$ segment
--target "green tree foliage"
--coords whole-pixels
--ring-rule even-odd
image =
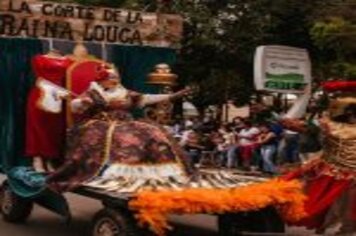
[[[356,22],[356,0],[346,0],[344,1],[330,1],[324,4],[323,11],[319,12],[319,14],[315,14],[315,18],[312,26],[310,30],[310,33],[319,55],[316,70],[319,75],[325,79],[339,77],[349,79],[356,79]]]
[[[253,59],[255,48],[260,45],[276,44],[293,46],[306,48],[310,51],[317,79],[325,79],[335,76],[356,78],[356,68],[354,62],[356,45],[355,41],[356,33],[355,25],[356,17],[356,0],[214,0],[89,0],[70,0],[81,4],[112,7],[122,7],[146,11],[156,11],[159,6],[161,11],[169,13],[177,13],[182,15],[184,19],[184,35],[175,70],[179,75],[181,84],[194,84],[199,86],[200,90],[194,100],[195,104],[201,108],[211,104],[222,104],[228,99],[233,99],[240,105],[248,102],[253,91]]]
[[[179,70],[186,82],[195,81],[201,85],[202,92],[195,101],[203,106],[207,103],[215,103],[219,104],[227,100],[225,98],[234,99],[239,105],[248,102],[253,91],[253,59],[255,48],[260,45],[267,44],[277,44],[313,48],[313,44],[309,34],[310,23],[308,18],[317,2],[311,3],[307,0],[276,0],[272,1],[264,0],[242,0],[214,1],[207,2],[196,1],[190,6],[185,5],[186,9],[182,11],[186,16],[186,33],[184,39]]]

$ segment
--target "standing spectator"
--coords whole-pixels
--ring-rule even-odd
[[[251,104],[250,109],[250,118],[252,122],[256,123],[260,123],[264,122],[268,120],[273,120],[279,117],[279,115],[276,111],[274,107],[268,106],[264,104],[260,103],[254,103],[256,104]]]
[[[172,128],[173,132],[175,137],[180,137],[182,132],[183,132],[184,128],[184,122],[178,117],[177,116],[174,120]]]
[[[206,133],[204,134],[210,133],[217,130],[218,129],[218,125],[216,121],[213,117],[209,116],[205,116],[203,119],[203,122],[200,124],[199,129],[202,133]]]
[[[188,139],[190,133],[194,132],[193,129],[193,123],[189,124],[185,127],[185,129],[182,133],[179,144],[182,146],[183,146],[187,143]]]
[[[235,143],[236,141],[234,133],[232,132],[231,125],[225,123],[224,125],[223,123],[218,131],[222,136],[224,138],[225,142],[226,145],[229,146]]]
[[[312,154],[321,150],[321,130],[319,126],[313,120],[309,119],[308,121],[304,121],[306,125],[304,131],[300,133],[299,152],[299,156],[302,163],[306,162],[310,157]]]
[[[220,154],[221,160],[221,164],[229,168],[232,168],[233,166],[237,161],[237,153],[236,138],[234,133],[231,129],[231,125],[225,124],[223,124],[219,130],[219,133],[221,137],[220,140],[221,141],[218,145],[218,151]]]
[[[162,124],[162,126],[169,134],[173,136],[175,135],[174,131],[173,127],[174,129],[174,125],[172,121],[171,121],[166,124]]]
[[[185,143],[183,147],[187,154],[189,158],[192,165],[195,165],[199,163],[200,161],[201,153],[204,149],[204,148],[201,144],[199,135],[198,134],[198,133],[193,130],[193,131],[188,134],[187,142]]]
[[[184,120],[184,128],[187,129],[188,127],[192,127],[194,123],[193,120],[194,119],[190,117],[186,117]]]
[[[234,142],[228,149],[226,154],[227,162],[227,164],[226,162],[228,168],[232,168],[232,167],[241,165],[241,160],[239,160],[239,151],[237,139],[238,138],[238,134],[245,126],[244,122],[244,118],[237,116],[238,117],[234,117],[231,124],[230,125],[232,132],[233,130],[234,138]]]
[[[193,123],[193,129],[200,132],[201,131],[202,123],[201,118],[199,117],[195,117],[192,119]]]
[[[215,134],[211,135],[211,138],[213,142],[216,146],[215,151],[217,159],[218,157],[220,167],[222,167],[226,166],[227,152],[226,150],[227,148],[225,144],[225,140],[222,135],[223,134],[217,133],[213,133]]]
[[[241,132],[239,131],[244,128],[244,122],[243,124],[244,119],[242,117],[238,117],[238,116],[234,118],[233,119],[231,125],[233,127],[231,127],[233,131],[239,133],[237,132]]]
[[[274,156],[276,152],[278,143],[277,136],[272,130],[270,125],[265,123],[264,123],[259,126],[260,134],[257,141],[261,146],[260,147],[260,151],[262,162],[262,170],[267,173],[271,174],[275,174],[277,172],[276,167],[274,163]]]
[[[295,131],[287,129],[285,129],[283,133],[283,138],[280,145],[279,150],[280,148],[279,155],[283,162],[290,163],[294,163],[298,161],[299,159],[299,133]]]
[[[271,120],[269,126],[271,130],[276,136],[276,142],[277,140],[276,148],[277,148],[276,152],[277,152],[276,156],[275,163],[278,164],[282,163],[284,161],[280,158],[282,157],[278,155],[280,148],[280,146],[282,142],[284,133],[284,129],[283,125],[278,122],[279,121]]]
[[[242,165],[245,168],[250,168],[250,164],[252,156],[253,153],[257,146],[256,143],[256,139],[259,133],[259,129],[251,125],[253,124],[249,121],[245,120],[244,123],[244,127],[238,134],[238,145],[240,157],[241,157]]]

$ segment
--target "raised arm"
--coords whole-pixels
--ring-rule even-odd
[[[284,128],[298,132],[305,132],[307,128],[307,123],[305,121],[296,119],[283,119],[279,121]]]
[[[70,104],[71,108],[71,111],[74,113],[80,114],[87,110],[89,108],[93,106],[97,106],[104,107],[108,104],[105,97],[103,89],[96,83],[92,82],[89,87],[88,90],[76,98],[72,100]]]
[[[173,101],[180,98],[185,96],[191,93],[191,89],[184,89],[182,90],[172,94],[143,94],[138,104],[139,107],[143,107],[149,105],[151,105],[166,101]]]
[[[280,120],[279,122],[286,128],[294,131],[301,132],[305,132],[307,128],[307,124],[305,121],[299,120],[305,115],[307,108],[308,104],[312,94],[310,85],[307,85],[305,89],[303,94],[297,99],[293,105],[288,111]]]
[[[293,105],[283,117],[283,118],[288,119],[298,119],[302,118],[305,114],[312,94],[310,85],[307,85],[305,89],[303,94],[297,99]]]
[[[271,140],[271,139],[276,137],[276,135],[272,132],[270,132],[265,135],[261,135],[258,137],[258,141],[257,142],[261,144],[264,144]]]
[[[144,107],[150,105],[156,104],[162,102],[170,100],[171,96],[172,95],[166,94],[143,94],[138,104],[139,107]]]

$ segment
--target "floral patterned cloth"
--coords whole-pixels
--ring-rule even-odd
[[[66,160],[63,166],[48,178],[51,188],[57,191],[68,191],[82,184],[105,174],[105,170],[112,165],[133,166],[161,166],[165,164],[173,165],[180,170],[178,175],[186,175],[188,171],[187,166],[184,161],[185,157],[180,149],[163,129],[157,125],[144,121],[134,121],[128,110],[134,106],[136,101],[140,96],[136,93],[129,93],[125,101],[122,101],[118,107],[108,107],[99,102],[88,110],[81,121],[69,131],[67,142],[67,149]],[[115,176],[116,178],[121,177],[125,178],[125,173],[122,173],[123,176]],[[129,172],[126,167],[125,171]]]

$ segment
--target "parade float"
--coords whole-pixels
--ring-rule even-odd
[[[143,235],[147,229],[158,235],[164,235],[169,227],[167,214],[196,214],[201,213],[217,215],[220,235],[238,235],[244,232],[284,232],[284,224],[281,218],[290,222],[298,220],[305,215],[303,207],[304,196],[299,182],[279,180],[273,180],[215,169],[194,169],[187,164],[184,154],[169,135],[156,122],[133,119],[128,109],[167,102],[183,96],[186,91],[154,95],[147,84],[170,86],[174,84],[176,77],[165,64],[174,64],[175,53],[182,33],[182,20],[180,16],[117,9],[99,8],[71,4],[34,1],[8,1],[0,2],[0,37],[1,44],[0,75],[0,117],[1,165],[3,173],[8,175],[1,188],[1,210],[4,220],[14,223],[24,222],[30,215],[35,203],[71,220],[70,208],[63,193],[68,191],[102,201],[104,208],[94,216],[91,235]],[[77,44],[72,55],[64,56],[52,47],[57,41]],[[102,60],[89,54],[83,44],[97,44],[102,50]],[[45,172],[36,171],[31,165],[39,155]],[[52,161],[60,163],[54,166],[46,165]],[[46,48],[42,44],[49,41]]]

